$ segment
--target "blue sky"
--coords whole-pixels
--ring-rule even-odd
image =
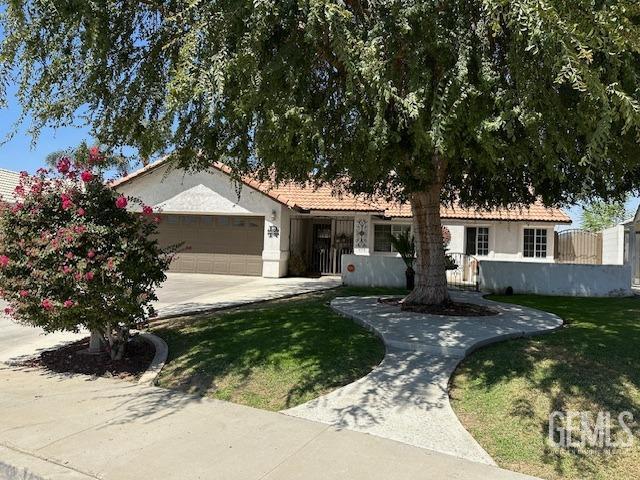
[[[33,172],[45,164],[45,159],[47,155],[55,151],[65,149],[79,144],[83,139],[91,143],[88,128],[79,126],[43,130],[38,140],[34,144],[27,132],[29,122],[27,121],[9,141],[0,145],[0,167],[11,170]],[[10,99],[8,108],[0,110],[0,140],[5,140],[6,136],[12,131],[15,122],[20,114],[20,109],[15,100]],[[574,222],[571,228],[578,227],[580,222],[581,206],[575,206],[566,210]],[[635,211],[640,203],[640,199],[634,198],[628,204],[629,211]]]

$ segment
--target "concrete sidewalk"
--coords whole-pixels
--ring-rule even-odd
[[[82,376],[64,377],[0,366],[0,475],[23,475],[16,478],[137,480],[141,478],[249,480],[268,479],[342,479],[391,480],[452,478],[459,479],[516,479],[531,478],[500,469],[373,436],[346,430],[338,431],[327,425],[219,401],[195,397],[154,387],[143,387],[122,381],[89,378]]]
[[[476,317],[452,317],[402,312],[399,307],[380,304],[377,297],[356,297],[336,298],[330,303],[333,309],[362,325],[375,331],[383,340],[387,348],[384,361],[365,377],[297,407],[285,410],[287,414],[343,428],[371,434],[474,461],[494,465],[490,456],[461,425],[449,402],[448,388],[449,380],[460,360],[478,347],[497,341],[549,332],[561,327],[563,322],[560,318],[552,314],[514,305],[491,302],[474,293],[452,291],[451,295],[456,301],[487,305],[499,312],[496,316]]]

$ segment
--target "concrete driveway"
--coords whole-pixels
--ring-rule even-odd
[[[342,283],[338,277],[268,279],[260,277],[221,275],[187,274],[170,273],[167,280],[158,291],[159,300],[155,306],[160,316],[167,317],[195,313],[274,299],[336,287]],[[47,334],[41,329],[17,324],[2,313],[7,304],[0,299],[0,362],[10,361],[72,341],[86,337],[88,332],[73,333],[61,332]]]
[[[201,312],[280,298],[337,287],[341,284],[341,279],[337,277],[303,278],[285,278],[273,279],[258,277],[222,275],[169,273],[166,281],[157,293],[159,299],[155,306],[160,317],[168,317]]]
[[[17,324],[3,313],[7,304],[0,299],[0,362],[5,362],[18,359],[19,357],[31,355],[35,352],[51,348],[57,345],[85,337],[88,333],[57,333],[47,334],[41,329]]]

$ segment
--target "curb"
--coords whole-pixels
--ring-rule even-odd
[[[155,349],[155,355],[149,366],[137,382],[138,385],[155,386],[157,378],[165,364],[168,356],[168,347],[165,341],[156,335],[149,333],[140,333],[139,336],[145,341],[153,345]]]

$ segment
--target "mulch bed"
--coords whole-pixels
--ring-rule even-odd
[[[128,344],[125,356],[122,360],[112,361],[108,353],[92,355],[87,353],[89,337],[53,350],[42,352],[39,356],[21,363],[22,366],[43,368],[51,372],[81,374],[104,377],[111,377],[134,380],[144,373],[155,356],[155,349],[150,343],[138,338],[133,338]]]
[[[399,306],[404,311],[419,313],[432,314],[432,315],[476,317],[489,316],[497,315],[499,312],[486,306],[475,304],[459,302],[451,302],[447,304],[437,305],[404,305],[401,298],[379,298],[377,302],[387,305]]]

